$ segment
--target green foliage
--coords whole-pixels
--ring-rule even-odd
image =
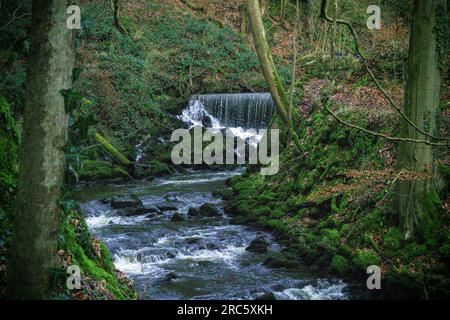
[[[349,268],[349,264],[348,259],[340,255],[335,255],[332,259],[331,265],[332,269],[342,275],[346,274]]]
[[[323,237],[330,239],[333,243],[338,244],[340,240],[340,236],[338,231],[334,229],[323,229],[322,232]]]
[[[395,251],[400,249],[402,245],[403,241],[403,236],[401,232],[396,228],[390,228],[386,234],[383,238],[383,242],[386,249],[391,251]]]
[[[101,130],[111,138],[111,142],[126,154],[133,156],[135,151],[133,147],[143,140],[152,142],[163,134],[171,131],[174,125],[168,114],[179,114],[180,108],[192,93],[257,91],[265,88],[264,79],[260,73],[258,60],[256,56],[247,46],[241,37],[227,28],[220,28],[206,20],[200,20],[188,13],[180,12],[171,2],[151,1],[142,3],[121,14],[121,22],[128,31],[128,35],[123,35],[112,26],[110,15],[103,14],[111,9],[107,3],[91,2],[83,5],[82,60],[87,67],[83,73],[77,87],[81,93],[92,101],[91,110],[99,121]],[[144,11],[152,14],[141,15]]]
[[[19,131],[11,112],[9,105],[4,97],[0,95],[0,287],[4,287],[6,280],[6,270],[5,266],[8,260],[5,254],[10,243],[12,231],[12,222],[13,218],[12,213],[15,194],[18,176],[18,149],[20,142],[20,138]]]
[[[84,277],[88,277],[92,280],[97,281],[106,281],[106,290],[110,291],[115,299],[136,299],[136,293],[128,280],[124,279],[119,279],[116,274],[115,268],[108,251],[102,242],[94,242],[89,232],[85,222],[78,210],[69,210],[62,224],[62,231],[59,246],[64,252],[65,257],[70,256],[71,263],[80,267]],[[105,299],[109,297],[96,292],[84,292],[90,296],[98,294],[97,299]],[[59,285],[60,289],[65,288],[65,276]],[[70,292],[65,293],[70,296]]]
[[[90,160],[86,160],[82,162],[80,171],[79,172],[79,178],[82,180],[92,181],[99,180],[111,179],[116,178],[128,178],[129,176],[128,172],[119,166],[112,165],[109,163],[102,161]]]
[[[381,258],[372,250],[371,249],[367,250],[358,251],[353,259],[353,263],[362,270],[366,270],[368,266],[375,265],[380,266],[381,262]]]
[[[444,68],[447,56],[448,37],[449,29],[448,25],[449,21],[447,6],[442,5],[437,7],[436,16],[436,25],[435,29],[437,42],[438,62],[439,68],[443,69]]]

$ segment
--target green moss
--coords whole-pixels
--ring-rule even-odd
[[[258,198],[258,203],[262,204],[266,204],[270,202],[275,200],[276,199],[276,195],[275,194],[270,192],[268,192],[261,194]]]
[[[403,240],[403,236],[399,229],[395,228],[390,228],[386,234],[383,238],[383,243],[385,248],[390,251],[395,251],[400,249],[402,245]]]
[[[8,262],[8,257],[3,253],[6,253],[10,244],[12,232],[12,222],[13,218],[12,213],[16,187],[18,176],[18,150],[20,142],[20,135],[8,103],[4,97],[0,95],[0,287],[5,287],[6,277],[6,268],[2,267]],[[1,299],[2,292],[0,292]]]
[[[116,274],[114,265],[110,256],[109,252],[103,243],[99,242],[99,252],[94,247],[94,243],[86,225],[84,219],[78,211],[71,210],[62,225],[62,233],[60,237],[60,248],[64,250],[65,254],[70,255],[72,264],[79,266],[83,274],[90,279],[97,281],[105,281],[107,290],[111,292],[116,299],[135,299],[137,294],[128,281],[119,280]],[[78,222],[75,225],[74,221]],[[62,284],[61,288],[65,287]]]
[[[366,270],[368,266],[375,265],[380,266],[381,262],[381,258],[372,250],[370,249],[368,250],[364,250],[357,252],[354,258],[353,259],[353,263],[358,267],[363,270]]]
[[[161,176],[168,175],[174,173],[174,171],[165,163],[155,161],[150,163],[151,167],[148,173],[153,176]]]
[[[349,268],[349,264],[348,259],[340,255],[335,255],[332,259],[331,265],[332,269],[339,273],[340,275],[344,275],[348,270]]]
[[[271,209],[268,207],[264,207],[260,208],[256,208],[258,209],[254,210],[254,214],[258,216],[270,216],[271,214]]]
[[[81,180],[85,180],[92,181],[105,179],[120,178],[129,178],[129,175],[126,170],[119,166],[115,166],[103,161],[86,160],[82,163],[79,175]]]
[[[284,215],[285,217],[285,215],[282,210],[278,209],[274,209],[276,210],[273,210],[270,216],[271,218],[275,219],[279,219],[283,217]]]
[[[350,227],[349,224],[343,224],[340,230],[340,234],[344,235],[342,236],[346,236],[348,235],[350,231]]]
[[[327,238],[331,240],[332,242],[336,244],[340,242],[340,235],[338,231],[334,229],[325,229],[323,230],[322,231],[322,236]]]

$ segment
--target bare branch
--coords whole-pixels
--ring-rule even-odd
[[[20,9],[22,5],[23,4],[19,4],[19,5],[15,10],[13,14],[13,15],[12,19],[8,22],[1,28],[0,27],[0,32],[2,32],[3,31],[13,23],[16,21],[31,15],[31,13],[27,13],[17,16],[17,13]]]
[[[355,42],[356,51],[361,57],[364,63],[366,70],[378,88],[388,100],[389,102],[403,118],[407,121],[409,125],[416,129],[418,132],[435,140],[440,140],[449,141],[450,139],[437,137],[425,131],[414,124],[404,113],[401,109],[394,101],[392,98],[382,86],[378,80],[370,69],[367,58],[360,48],[360,43],[358,35],[355,29],[351,23],[345,20],[341,19],[335,19],[337,24],[345,25],[353,35]],[[327,4],[327,0],[322,0],[321,5],[321,17],[326,21],[333,24],[333,19],[327,15],[326,8]]]
[[[341,124],[368,134],[382,138],[391,141],[400,142],[398,141],[413,143],[421,143],[429,145],[441,147],[445,147],[447,145],[442,143],[437,143],[431,142],[427,140],[421,140],[409,138],[392,137],[385,134],[380,133],[372,131],[367,129],[350,123],[342,119],[328,107],[329,99],[330,95],[323,97],[322,95],[321,99],[316,100],[315,102],[319,107],[323,107],[335,120]],[[330,86],[334,85],[331,82]]]

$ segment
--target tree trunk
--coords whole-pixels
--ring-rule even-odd
[[[125,167],[131,174],[134,174],[134,163],[131,161],[119,151],[107,140],[97,132],[96,131],[93,135],[94,138],[111,157],[121,165]]]
[[[280,3],[281,6],[280,11],[280,19],[279,23],[282,24],[284,21],[286,14],[286,10],[287,0],[281,0]]]
[[[438,51],[438,38],[436,33],[437,21],[437,14],[447,13],[446,6],[446,0],[439,0],[431,1],[415,0],[413,6],[408,65],[408,77],[405,96],[405,114],[418,127],[433,135],[438,135],[437,117],[439,112],[441,73],[439,66]],[[425,237],[430,227],[430,223],[433,219],[433,213],[436,208],[436,193],[434,184],[436,180],[435,159],[432,146],[424,144],[401,142],[398,148],[398,168],[423,175],[429,175],[429,178],[400,181],[397,185],[396,205],[398,212],[398,218],[406,239],[414,237]],[[405,138],[420,139],[428,139],[402,119],[400,136]]]
[[[242,36],[246,36],[247,32],[247,10],[245,4],[244,4],[239,7],[239,8],[241,20],[240,33]]]
[[[267,42],[258,0],[247,0],[247,6],[249,14],[251,28],[257,53],[263,73],[273,100],[275,104],[277,112],[280,116],[283,122],[288,125],[290,135],[291,135],[299,151],[303,152],[304,149],[300,140],[293,126],[293,122],[290,116],[290,109],[294,115],[295,110],[290,104],[288,98],[274,64],[270,48]]]
[[[247,0],[247,7],[249,14],[251,29],[257,53],[264,76],[277,109],[277,111],[285,123],[289,123],[288,109],[289,111],[289,103],[278,74],[275,67],[270,49],[267,42],[263,23],[260,11],[259,0]]]
[[[113,23],[117,30],[123,34],[126,34],[126,31],[122,26],[119,19],[119,13],[120,7],[119,0],[113,0]]]
[[[50,296],[52,268],[56,267],[57,246],[62,210],[58,204],[61,194],[64,166],[64,149],[67,139],[68,117],[65,111],[64,100],[61,90],[70,88],[72,83],[72,71],[74,67],[73,33],[67,29],[66,25],[68,1],[58,0],[34,0],[32,7],[32,25],[29,64],[27,83],[27,96],[24,114],[23,143],[20,156],[20,173],[15,212],[15,220],[8,279],[8,296],[14,299],[44,299]]]
[[[313,41],[312,34],[313,25],[312,20],[313,16],[312,15],[312,7],[311,0],[301,0],[300,3],[300,10],[302,14],[302,20],[304,32],[306,36],[306,38],[309,42],[310,45]]]
[[[268,4],[268,0],[259,0],[259,4],[261,16],[264,16],[267,10]]]

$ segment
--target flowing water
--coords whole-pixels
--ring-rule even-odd
[[[212,192],[226,188],[225,179],[242,173],[241,169],[233,171],[211,172],[189,171],[166,178],[109,185],[95,185],[79,187],[75,195],[87,219],[88,226],[93,234],[103,240],[111,252],[116,267],[134,280],[141,298],[146,299],[254,299],[270,292],[278,299],[347,299],[346,284],[340,280],[331,278],[327,273],[310,270],[304,266],[295,270],[269,269],[262,264],[269,253],[283,250],[269,233],[254,230],[244,226],[230,224],[230,218],[224,213],[221,199],[214,197]],[[114,210],[108,201],[101,201],[112,196],[134,194],[147,206],[160,205],[170,203],[174,207],[156,217],[143,215],[128,217],[122,215],[119,210]],[[188,218],[180,222],[172,222],[172,217],[176,212],[187,217],[188,208],[198,207],[205,203],[215,204],[221,210],[218,217]],[[268,254],[257,254],[246,251],[246,247],[257,237],[263,235],[270,241]],[[227,122],[226,126],[240,126],[250,122],[244,117],[239,121]],[[185,116],[195,114],[191,109],[196,103],[190,103],[190,108],[182,114]],[[210,109],[214,121],[220,124],[214,109]],[[262,122],[253,126],[263,126]]]

